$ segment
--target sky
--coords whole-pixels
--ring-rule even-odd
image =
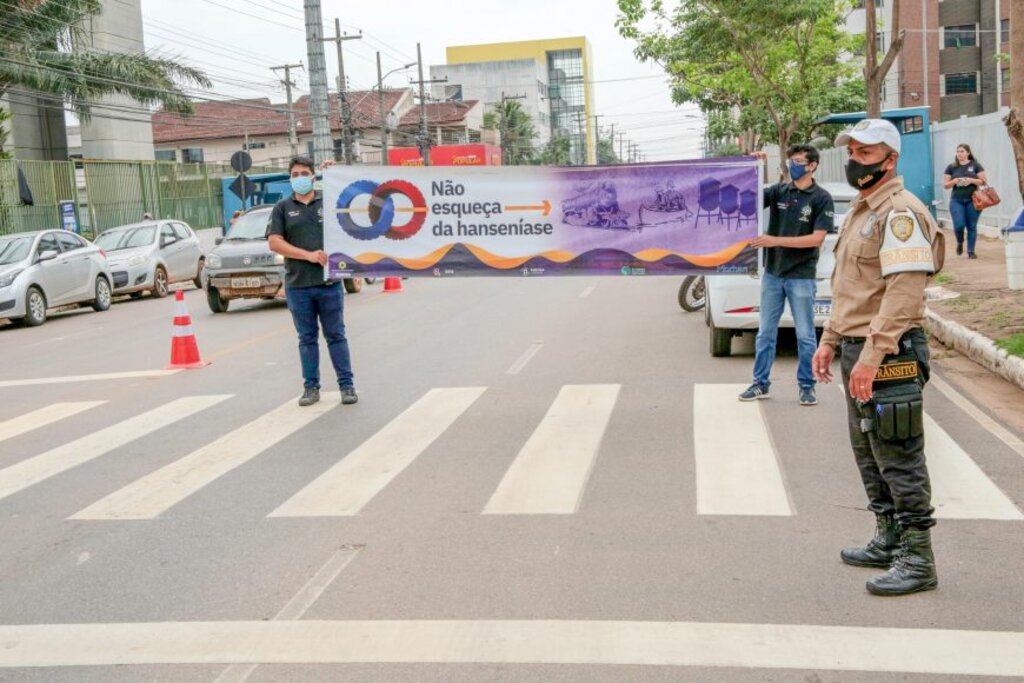
[[[611,123],[639,148],[649,162],[700,157],[703,124],[695,106],[678,107],[672,103],[665,73],[656,65],[640,63],[633,54],[634,44],[618,35],[615,24],[618,11],[614,0],[394,0],[387,3],[322,0],[322,17],[332,36],[335,16],[341,21],[343,33],[364,35],[363,39],[344,42],[346,73],[351,89],[367,89],[376,82],[376,51],[381,50],[384,72],[416,60],[416,41],[421,42],[426,76],[430,65],[444,64],[446,46],[585,35],[592,47],[595,108],[606,136]],[[146,50],[182,57],[188,63],[206,70],[213,80],[212,98],[269,97],[275,102],[285,102],[284,90],[269,67],[289,63],[307,63],[302,0],[141,0]],[[416,77],[416,68],[389,76],[386,85],[400,88]],[[325,45],[331,89],[338,73],[334,43]],[[308,92],[308,82],[301,70],[296,77],[301,95]]]

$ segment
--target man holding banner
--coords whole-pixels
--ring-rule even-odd
[[[285,286],[286,298],[299,339],[299,349],[305,390],[299,401],[299,406],[309,406],[319,401],[319,323],[322,327],[339,384],[343,404],[354,404],[359,400],[354,386],[349,350],[343,317],[343,296],[340,282],[328,280],[325,274],[327,256],[324,249],[323,210],[322,196],[314,190],[314,162],[306,157],[296,157],[291,161],[289,169],[293,194],[280,200],[274,207],[267,233],[269,246],[272,251],[285,257],[286,277]]]
[[[799,360],[797,375],[800,405],[810,406],[817,404],[811,361],[817,347],[813,309],[816,293],[816,271],[819,249],[827,233],[834,232],[834,207],[831,195],[814,182],[814,174],[818,167],[819,153],[815,147],[808,145],[794,145],[787,150],[790,183],[779,183],[764,190],[764,205],[769,208],[770,218],[766,233],[753,239],[750,246],[765,249],[765,267],[762,275],[759,330],[756,338],[753,384],[738,396],[742,402],[769,398],[770,372],[774,361],[779,324],[785,305],[788,300],[796,330]]]

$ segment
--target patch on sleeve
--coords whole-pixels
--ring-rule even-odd
[[[894,211],[888,214],[879,255],[880,263],[883,276],[904,272],[924,272],[931,273],[935,271],[931,246],[926,233],[919,224],[916,216],[910,211]]]

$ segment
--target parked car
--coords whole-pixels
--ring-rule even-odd
[[[215,313],[227,312],[231,299],[252,298],[270,300],[284,296],[285,265],[284,257],[271,251],[267,242],[266,233],[273,205],[261,205],[250,209],[236,220],[224,238],[218,239],[216,247],[208,254],[202,278],[210,310]],[[343,280],[347,293],[355,293],[361,290],[363,280],[355,278]]]
[[[706,275],[706,294],[705,317],[709,332],[710,355],[718,357],[731,355],[732,338],[746,332],[756,332],[759,327],[760,279],[758,275],[743,276],[731,275]],[[831,277],[835,262],[833,252],[838,234],[829,234],[820,248],[820,254],[816,269],[817,291],[814,309],[816,327],[821,328],[831,313]],[[837,227],[841,225],[850,204],[857,194],[855,190],[843,183],[820,183],[832,195],[835,209],[835,223]],[[779,327],[794,327],[793,319],[787,303]]]
[[[192,280],[197,287],[201,287],[200,275],[204,265],[204,258],[198,237],[185,222],[174,220],[161,220],[136,223],[106,230],[97,237],[96,244],[107,252],[112,274],[115,295],[130,293],[138,297],[147,290],[155,297],[166,297],[171,283]]]
[[[105,254],[101,249],[76,234],[63,230],[44,230],[0,237],[0,317],[35,327],[44,323],[49,309],[75,304],[89,304],[97,311],[106,311],[111,305],[112,278]]]

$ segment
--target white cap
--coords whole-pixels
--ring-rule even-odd
[[[847,145],[851,139],[866,145],[872,145],[881,143],[886,145],[894,151],[900,154],[901,144],[901,138],[897,129],[890,121],[882,119],[866,119],[859,122],[852,128],[840,134],[835,141],[835,146]]]

